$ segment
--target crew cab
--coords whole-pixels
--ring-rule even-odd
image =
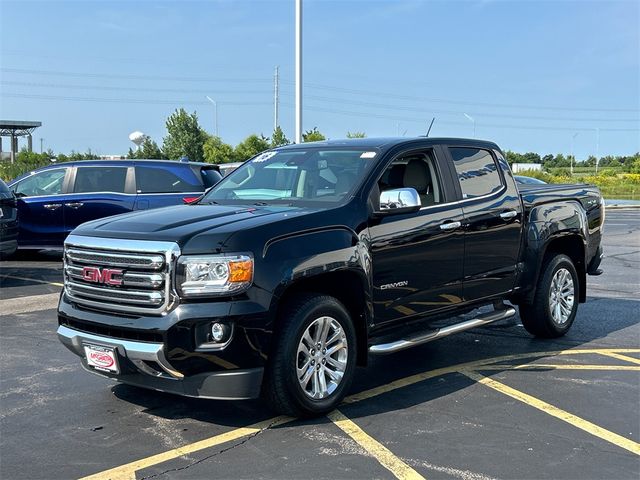
[[[135,210],[145,210],[179,204],[195,200],[207,189],[219,181],[221,176],[217,165],[184,161],[148,160],[86,160],[50,165],[28,173],[13,180],[9,185],[18,199],[17,203],[19,220],[18,245],[20,249],[62,248],[65,237],[77,226],[88,221]]]
[[[216,399],[245,399],[263,396],[276,411],[291,415],[316,415],[333,409],[349,390],[356,365],[365,365],[370,355],[389,354],[477,326],[513,317],[518,306],[523,326],[535,336],[550,338],[566,334],[576,317],[578,304],[586,299],[586,274],[599,274],[604,206],[598,189],[588,185],[517,186],[502,152],[495,143],[468,139],[404,138],[331,141],[284,146],[259,154],[233,171],[193,204],[127,214],[87,223],[75,229],[65,242],[65,286],[59,304],[59,340],[78,356],[87,371],[125,383],[188,396]]]

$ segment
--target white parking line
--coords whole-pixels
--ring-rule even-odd
[[[47,294],[5,299],[0,300],[0,312],[2,312],[2,316],[46,310],[57,308],[60,292]]]

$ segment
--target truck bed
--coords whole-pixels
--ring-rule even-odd
[[[535,185],[525,185],[519,184],[518,189],[522,198],[525,212],[529,212],[533,208],[542,204],[564,200],[571,200],[580,202],[586,211],[598,206],[600,199],[600,193],[596,186],[588,184],[557,184]]]

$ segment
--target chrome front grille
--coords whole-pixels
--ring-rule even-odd
[[[173,242],[140,241],[76,236],[70,234],[65,243],[65,293],[71,301],[80,305],[110,311],[133,313],[160,314],[169,309],[177,299],[172,286],[172,279],[175,262],[180,253],[179,247]],[[87,270],[97,271],[97,279],[85,274]],[[104,280],[105,269],[109,270],[111,280]]]

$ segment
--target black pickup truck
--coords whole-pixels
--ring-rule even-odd
[[[65,287],[59,303],[59,338],[91,372],[129,384],[189,396],[216,399],[247,399],[263,395],[275,410],[296,416],[324,413],[336,406],[348,391],[356,365],[366,365],[368,356],[394,352],[478,326],[515,316],[517,305],[524,328],[537,337],[564,336],[576,317],[578,303],[586,301],[586,274],[599,274],[604,205],[597,187],[580,185],[518,187],[500,149],[494,143],[467,139],[404,138],[333,141],[287,146],[267,151],[244,163],[193,204],[126,214],[86,223],[74,230],[65,243]],[[459,315],[486,306],[477,313],[460,320]]]

